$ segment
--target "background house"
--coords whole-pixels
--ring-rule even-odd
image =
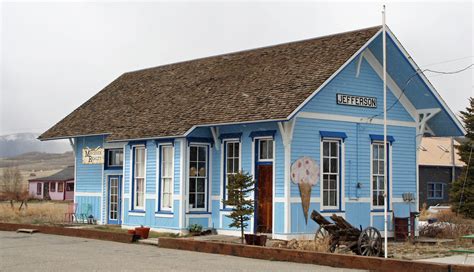
[[[449,202],[449,192],[452,182],[459,177],[463,166],[466,165],[460,159],[455,146],[459,144],[453,138],[447,137],[424,137],[419,148],[419,188],[420,208],[426,203],[427,206],[431,206],[439,204],[445,204]]]
[[[68,167],[50,176],[41,178],[31,179],[29,181],[29,192],[31,197],[36,199],[55,200],[74,200],[74,166],[68,166]]]

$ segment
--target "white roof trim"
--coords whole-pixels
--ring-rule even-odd
[[[431,83],[428,79],[424,74],[425,73],[418,73],[418,74],[438,100],[446,111],[454,121],[455,123],[464,135],[467,134],[467,133],[463,126],[458,119],[444,101]],[[405,49],[389,28],[387,26],[387,32],[388,34],[396,44],[400,50],[408,60],[409,62],[415,70],[416,71],[421,71],[421,70],[417,64],[415,63],[413,59]]]
[[[337,70],[322,84],[308,97],[287,117],[287,119],[291,119],[292,118],[318,93],[337,75],[349,64],[363,51],[364,51],[373,40],[382,32],[382,28],[379,28],[381,29],[369,39],[359,50],[355,53]]]

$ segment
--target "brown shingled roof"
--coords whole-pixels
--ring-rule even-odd
[[[199,125],[286,119],[308,97],[334,73],[372,37],[376,34],[380,26],[306,40],[183,62],[126,73],[118,78],[62,120],[40,136],[39,139],[63,138],[86,135],[109,134],[107,140],[119,140],[174,136],[181,136],[194,126]]]

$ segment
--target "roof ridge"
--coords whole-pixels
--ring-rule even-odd
[[[125,75],[139,72],[149,70],[160,68],[163,68],[175,65],[188,63],[196,61],[209,59],[212,58],[229,56],[256,50],[265,49],[297,43],[299,43],[332,37],[349,34],[349,33],[358,32],[364,31],[372,29],[380,29],[383,25],[377,25],[369,27],[363,28],[331,34],[310,38],[303,39],[299,40],[286,42],[275,44],[258,47],[236,51],[202,57],[198,57],[198,58],[180,61],[164,64],[162,65],[145,68],[125,72],[121,75]]]

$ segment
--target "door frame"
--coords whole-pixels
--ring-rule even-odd
[[[121,175],[107,175],[107,199],[106,214],[106,218],[107,224],[121,225],[122,221],[122,188],[123,176]],[[114,178],[118,179],[117,192],[118,196],[117,201],[117,219],[110,219],[110,185],[111,179],[115,179]]]
[[[254,161],[253,166],[253,170],[255,183],[254,188],[255,188],[254,193],[254,206],[253,225],[252,229],[253,233],[257,233],[258,222],[258,196],[257,192],[258,186],[258,169],[259,165],[272,165],[272,234],[274,234],[275,222],[275,164],[276,150],[275,141],[274,137],[268,136],[264,136],[262,137],[255,137],[253,140],[253,151],[254,155],[253,157]],[[260,151],[259,149],[261,140],[272,140],[273,144],[273,159],[269,160],[260,161],[259,157]]]

